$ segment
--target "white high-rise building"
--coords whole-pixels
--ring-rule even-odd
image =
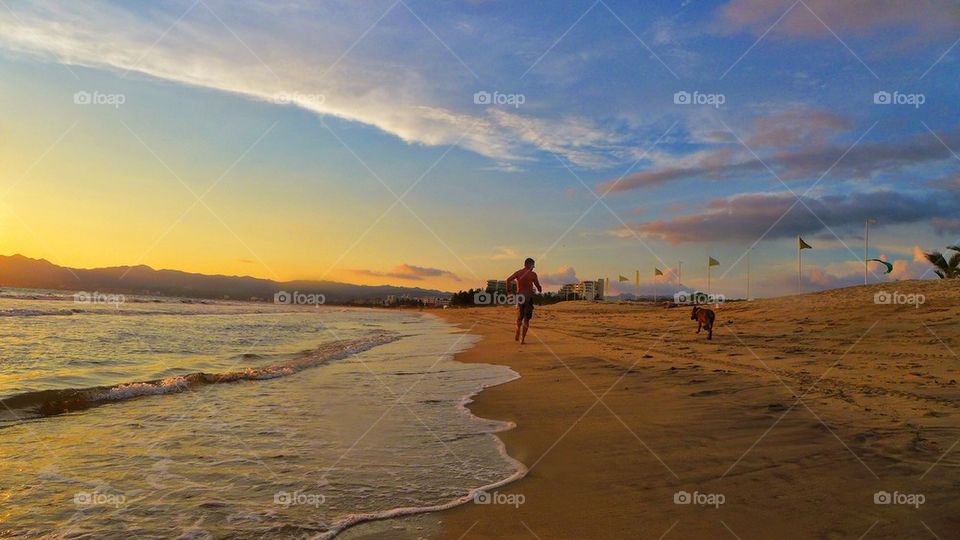
[[[593,300],[602,299],[604,292],[604,288],[602,280],[596,281],[582,281],[578,283],[566,284],[561,287],[558,294],[563,297],[573,297],[582,300]]]

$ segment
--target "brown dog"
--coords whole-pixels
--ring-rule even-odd
[[[691,320],[698,320],[698,328],[697,333],[699,334],[702,328],[708,331],[708,339],[712,340],[712,329],[715,318],[715,314],[711,309],[702,308],[698,306],[694,306],[692,311]]]

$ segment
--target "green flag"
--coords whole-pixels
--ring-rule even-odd
[[[619,275],[619,282],[626,282],[630,279],[622,275]]]
[[[662,276],[664,275],[662,271],[660,269],[656,268],[655,267],[655,271],[654,275],[657,276]]]
[[[893,265],[890,263],[886,261],[879,259],[869,259],[867,260],[877,262],[883,264],[886,268],[884,274],[889,274],[891,273],[893,269]]]
[[[712,267],[713,266],[719,266],[720,262],[712,257],[708,257],[708,265]]]
[[[798,236],[799,248],[800,250],[805,249],[812,249],[812,246],[805,242],[802,238]]]

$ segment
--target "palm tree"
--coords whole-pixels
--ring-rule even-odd
[[[944,254],[938,251],[926,252],[924,254],[927,260],[936,267],[935,273],[942,279],[956,279],[960,278],[960,246],[954,245],[946,248],[955,252],[948,260]]]

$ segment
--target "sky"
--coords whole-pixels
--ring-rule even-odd
[[[709,276],[712,292],[744,296],[748,258],[754,296],[793,294],[797,285],[797,235],[815,248],[803,252],[802,288],[807,291],[863,283],[864,222],[871,218],[869,255],[895,264],[889,276],[871,262],[870,282],[934,277],[921,252],[960,243],[960,133],[957,113],[960,9],[955,2],[866,0],[576,1],[420,0],[65,2],[0,0],[0,254],[19,253],[78,268],[141,264],[206,273],[428,287],[456,291],[506,277],[532,256],[548,291],[578,279],[613,278],[616,292],[634,293],[634,271],[641,271],[641,294],[673,292],[679,264],[686,288],[707,288],[707,256],[721,261]]]

